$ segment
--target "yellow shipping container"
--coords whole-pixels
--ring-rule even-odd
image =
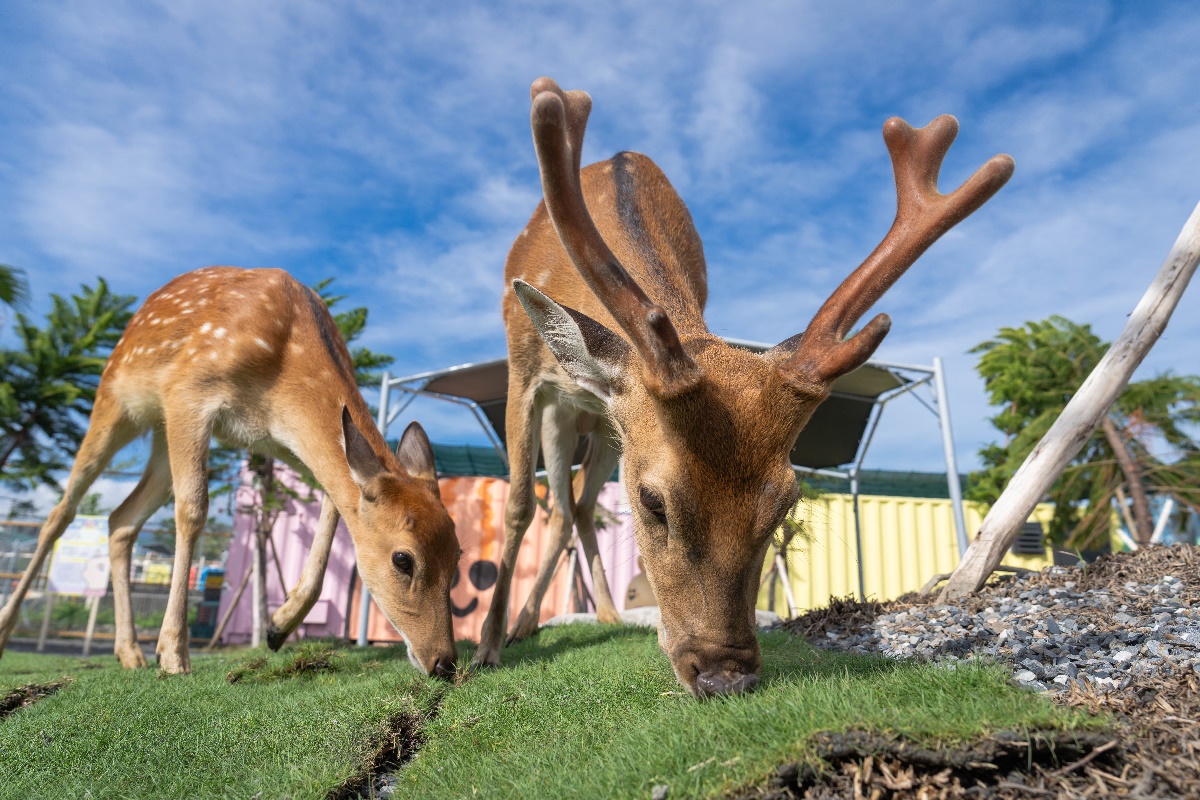
[[[887,600],[920,588],[935,574],[952,572],[959,559],[952,505],[950,499],[859,495],[862,541],[863,585],[868,599]],[[794,538],[787,551],[787,566],[798,611],[826,606],[830,598],[858,594],[857,554],[852,495],[827,493],[813,500],[800,501],[791,518],[803,524],[803,534]],[[1039,570],[1053,562],[1048,548],[1041,556],[1007,554],[1003,565]],[[964,504],[967,529],[972,535],[981,525],[983,514],[981,505],[968,502]],[[1053,513],[1052,504],[1040,504],[1030,519],[1040,522],[1045,529]],[[782,587],[777,584],[774,608],[782,613],[788,609]],[[759,608],[768,607],[769,583],[760,589]]]

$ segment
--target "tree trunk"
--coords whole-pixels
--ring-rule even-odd
[[[13,435],[9,444],[0,455],[0,470],[2,470],[13,453],[21,444],[27,440],[28,432],[26,429],[22,429]]]
[[[1140,546],[1149,545],[1153,532],[1153,522],[1140,468],[1130,453],[1121,435],[1111,417],[1106,413],[1101,420],[1101,428],[1124,476],[1132,500],[1134,521],[1136,528],[1131,534]]]
[[[1090,437],[1148,351],[1164,330],[1200,260],[1200,205],[1197,205],[1149,288],[1129,318],[1119,337],[1069,402],[1051,428],[1026,459],[986,517],[979,532],[940,595],[942,602],[966,596],[978,590],[992,574],[1017,536],[1021,527],[1051,485]]]
[[[269,619],[266,584],[266,553],[265,538],[257,525],[253,535],[252,562],[253,581],[252,594],[252,624],[251,647],[258,647],[266,640],[266,626]]]

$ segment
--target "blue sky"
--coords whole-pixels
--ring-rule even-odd
[[[894,188],[879,126],[893,114],[921,126],[941,112],[958,116],[962,130],[942,173],[946,192],[995,152],[1013,154],[1017,174],[997,197],[933,248],[878,305],[895,323],[878,356],[904,362],[946,361],[959,457],[966,468],[993,434],[970,348],[1003,326],[1060,313],[1115,338],[1200,195],[1200,8],[1187,3],[606,3],[412,3],[112,2],[6,4],[0,29],[0,261],[27,269],[37,301],[103,275],[119,291],[143,296],[177,274],[209,264],[283,267],[306,283],[336,275],[336,287],[371,310],[366,345],[395,355],[398,375],[502,356],[505,348],[499,309],[503,259],[541,196],[528,123],[528,85],[542,73],[594,96],[584,163],[627,149],[645,152],[660,164],[692,211],[709,259],[709,327],[723,335],[774,342],[801,330],[820,303],[881,239],[894,213]],[[932,416],[914,402],[897,402],[887,414],[867,466],[940,470],[942,448]],[[1139,373],[1200,371],[1200,291],[1193,287]],[[483,441],[468,413],[429,402],[411,407],[437,442]]]

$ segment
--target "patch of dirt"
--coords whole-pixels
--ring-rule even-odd
[[[1118,774],[1105,773],[1090,766],[1083,770],[1097,787],[1104,787],[1099,796],[1142,798],[1200,798],[1200,675],[1194,673],[1162,675],[1154,679],[1141,679],[1120,692],[1096,692],[1073,686],[1070,692],[1056,701],[1094,713],[1111,713],[1120,721],[1118,758],[1121,768]]]
[[[1049,776],[1070,774],[1084,764],[1107,764],[1116,741],[1091,734],[1034,733],[1022,734],[1009,731],[964,747],[929,748],[898,737],[856,732],[842,734],[824,734],[815,741],[815,751],[822,764],[820,773],[805,763],[781,766],[768,788],[737,794],[736,798],[758,798],[762,800],[849,798],[911,798],[947,800],[961,798],[1038,796],[1047,790],[1027,782],[1030,769]]]
[[[280,666],[268,668],[269,660],[265,657],[258,657],[237,666],[226,675],[227,683],[264,683],[336,670],[336,661],[341,655],[334,647],[326,645],[300,645],[291,660]]]
[[[387,798],[392,796],[396,788],[397,772],[414,757],[424,741],[423,727],[436,714],[441,701],[439,695],[428,714],[412,713],[395,715],[386,720],[372,739],[370,751],[357,774],[329,792],[325,800],[355,800],[359,798]]]
[[[41,684],[31,683],[12,690],[0,697],[0,720],[13,713],[59,691],[70,683],[73,679],[65,677],[60,680]]]
[[[830,598],[828,606],[824,608],[812,609],[794,618],[783,622],[781,627],[788,632],[811,639],[823,639],[829,631],[867,627],[880,615],[910,607],[914,597],[920,598],[916,593],[909,593],[896,600],[884,602],[872,600],[860,601],[851,596]]]

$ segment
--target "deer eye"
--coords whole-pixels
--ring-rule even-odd
[[[664,503],[660,495],[653,490],[645,486],[641,486],[639,492],[640,500],[646,510],[655,516],[662,523],[666,523],[666,516]]]
[[[412,576],[414,562],[412,557],[409,553],[400,551],[393,554],[392,559],[393,564],[401,573]]]

